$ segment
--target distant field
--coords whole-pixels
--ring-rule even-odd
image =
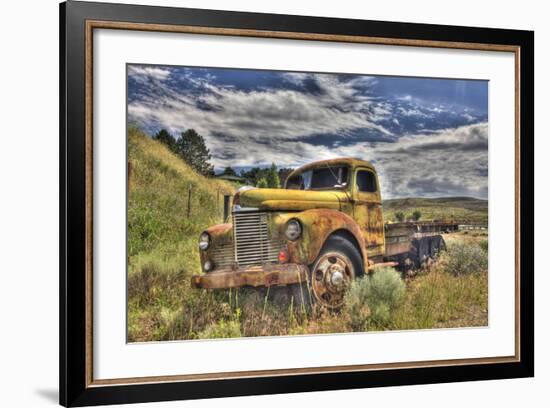
[[[389,221],[396,221],[395,214],[402,211],[406,217],[410,217],[414,211],[418,210],[421,214],[421,220],[455,220],[460,222],[477,223],[487,223],[488,219],[488,201],[469,197],[417,198],[411,197],[405,198],[383,200],[383,209],[385,219]]]

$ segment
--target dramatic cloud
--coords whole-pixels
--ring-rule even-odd
[[[226,144],[223,155],[216,160],[220,168],[227,166],[240,167],[249,167],[253,165],[268,166],[272,161],[281,166],[299,166],[313,161],[337,157],[355,157],[371,161],[376,167],[380,176],[384,196],[389,197],[420,196],[469,196],[487,199],[488,182],[487,178],[488,162],[488,123],[483,123],[451,129],[441,130],[433,133],[404,136],[396,143],[355,143],[347,145],[329,146],[315,146],[308,143],[296,141],[281,141],[275,146],[251,142],[244,145],[231,143]],[[253,161],[257,157],[262,160]]]
[[[238,169],[256,166],[267,166],[274,162],[279,166],[294,167],[316,160],[345,156],[360,157],[371,161],[378,168],[386,197],[409,196],[440,196],[463,195],[487,198],[487,145],[488,137],[486,83],[462,81],[400,78],[329,74],[289,73],[214,69],[197,69],[139,65],[128,67],[128,119],[151,134],[164,128],[176,135],[188,128],[194,128],[204,136],[213,156],[212,162],[218,170],[228,165]],[[436,88],[433,81],[439,81]]]
[[[129,66],[129,75],[137,81],[145,81],[150,79],[163,80],[167,78],[170,74],[170,70],[156,67]]]
[[[128,108],[130,119],[141,125],[154,123],[167,128],[174,133],[178,133],[187,128],[193,128],[205,135],[222,135],[244,142],[251,140],[260,141],[274,137],[281,139],[295,139],[320,134],[338,134],[343,137],[358,129],[370,129],[391,137],[391,132],[375,123],[383,115],[387,115],[383,105],[374,104],[369,112],[370,100],[368,96],[359,94],[357,86],[369,81],[355,79],[345,82],[338,81],[333,75],[308,75],[300,80],[292,78],[300,86],[308,80],[314,80],[319,90],[318,94],[288,89],[264,89],[245,91],[229,86],[223,86],[205,83],[201,81],[189,82],[193,89],[202,88],[202,93],[191,96],[188,89],[185,93],[172,90],[170,82],[144,81],[144,77],[158,79],[165,74],[167,70],[141,68],[130,71],[130,78],[140,83],[154,98],[142,98],[130,102]],[[288,80],[288,74],[283,77]]]
[[[351,155],[355,154],[372,162],[376,165],[382,181],[384,194],[392,197],[415,196],[448,196],[455,195],[487,198],[488,184],[487,176],[488,164],[488,123],[481,123],[457,128],[441,130],[433,133],[404,136],[397,143],[373,144],[365,146],[348,146],[339,150],[339,154]]]

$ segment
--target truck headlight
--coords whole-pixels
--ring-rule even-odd
[[[207,250],[210,245],[211,240],[210,235],[206,232],[202,232],[199,238],[199,248],[202,250]]]
[[[302,230],[302,229],[301,225],[299,221],[295,219],[292,219],[287,222],[286,227],[285,234],[287,238],[288,239],[292,241],[296,240],[297,239],[301,236]]]

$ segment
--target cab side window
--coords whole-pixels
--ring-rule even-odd
[[[367,192],[371,193],[377,191],[377,186],[375,174],[373,172],[366,170],[358,170],[356,178],[356,182],[359,192]]]
[[[290,189],[303,190],[304,188],[304,183],[302,175],[298,175],[288,179],[286,183],[286,189]]]

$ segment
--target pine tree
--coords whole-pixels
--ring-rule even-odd
[[[280,181],[278,173],[277,166],[273,162],[268,172],[266,178],[267,184],[269,188],[280,188]]]
[[[153,139],[158,141],[166,145],[170,150],[174,151],[175,146],[176,142],[175,138],[166,130],[165,129],[161,129],[158,133],[153,136]]]
[[[175,142],[175,152],[181,157],[193,168],[202,175],[208,176],[213,174],[213,167],[210,163],[211,155],[209,149],[207,148],[203,137],[197,133],[194,129],[189,129],[182,133],[180,138]]]
[[[229,166],[228,166],[223,170],[222,174],[224,175],[233,176],[237,176],[237,174],[233,168]]]

